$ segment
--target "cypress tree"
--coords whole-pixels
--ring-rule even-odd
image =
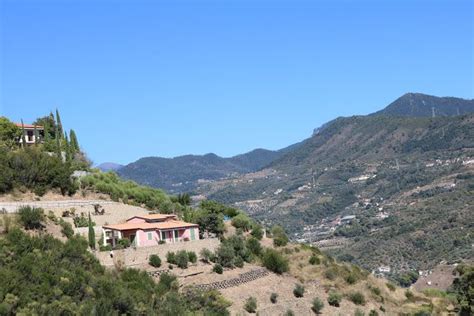
[[[58,158],[62,159],[62,152],[60,136],[58,135],[63,135],[59,133],[59,129],[57,124],[56,126],[55,138],[56,140],[56,147]]]
[[[56,109],[56,121],[57,129],[61,137],[63,137],[63,129],[62,125],[61,120],[58,109]]]
[[[88,237],[89,245],[91,249],[95,249],[95,232],[92,223],[90,212],[89,211],[88,224]]]
[[[71,144],[69,142],[67,134],[66,133],[64,137],[65,139],[64,143],[65,151],[66,161],[71,161],[72,157],[72,151]]]
[[[21,137],[22,143],[21,141],[21,146],[24,148],[26,145],[25,132],[23,120],[21,120],[21,124],[22,128],[21,129],[22,133]]]
[[[74,152],[75,153],[80,151],[80,150],[77,138],[75,133],[74,130],[71,129],[70,132],[70,143],[72,148]]]
[[[44,143],[45,143],[49,142],[50,138],[50,134],[49,136],[50,130],[49,130],[50,128],[49,123],[45,121],[43,128],[44,130]]]

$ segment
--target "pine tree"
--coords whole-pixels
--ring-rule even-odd
[[[93,227],[90,213],[89,212],[88,223],[88,237],[89,245],[91,249],[95,249],[95,232]]]
[[[71,129],[70,132],[70,140],[71,146],[75,154],[76,153],[80,151],[80,150],[77,138],[75,133],[74,130]]]

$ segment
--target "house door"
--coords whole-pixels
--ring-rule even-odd
[[[195,240],[195,229],[193,228],[190,229],[191,240]]]

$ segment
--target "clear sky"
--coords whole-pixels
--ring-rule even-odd
[[[23,119],[26,124],[58,107],[65,126],[74,128],[84,149],[95,163],[108,161],[127,163],[144,156],[173,156],[191,153],[198,154],[213,152],[225,157],[259,148],[279,149],[308,137],[314,128],[335,117],[369,113],[380,109],[406,92],[420,92],[441,96],[474,97],[473,62],[473,1],[422,1],[410,0],[388,1],[297,1],[230,0],[208,1],[72,0],[52,1],[0,0],[0,114],[16,121]]]

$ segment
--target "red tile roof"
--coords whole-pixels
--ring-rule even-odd
[[[135,230],[139,229],[144,230],[155,230],[172,229],[187,228],[194,227],[198,227],[198,224],[189,223],[177,220],[169,220],[169,221],[150,223],[145,222],[143,223],[126,223],[122,224],[104,225],[103,228],[105,229],[109,229],[122,231],[127,230]]]
[[[148,215],[137,215],[132,217],[127,220],[128,221],[134,218],[139,218],[147,220],[167,219],[172,218],[176,218],[176,215],[174,214],[150,214]]]

